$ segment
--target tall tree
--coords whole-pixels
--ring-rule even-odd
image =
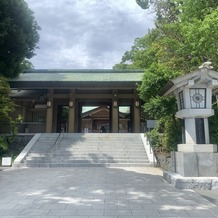
[[[22,70],[28,67],[31,67],[31,63],[27,59],[31,58],[34,54],[34,50],[36,47],[39,40],[39,36],[38,31],[40,29],[37,23],[34,18],[33,13],[28,7],[27,3],[23,0],[0,0],[0,106],[0,122],[7,122],[10,126],[13,137],[16,131],[16,124],[20,119],[19,115],[15,120],[11,117],[11,113],[15,110],[16,107],[10,97],[10,88],[7,82],[7,79],[17,76]],[[4,136],[0,136],[0,155],[7,150],[8,146],[8,137]]]
[[[10,126],[10,128],[12,135],[10,135],[10,137],[2,135],[0,137],[0,156],[5,152],[6,152],[8,147],[8,143],[13,139],[16,133],[16,124],[21,121],[21,116],[18,116],[18,117],[14,119],[11,117],[11,113],[14,112],[14,111],[16,107],[13,101],[11,100],[10,95],[10,90],[11,92],[9,85],[6,80],[7,79],[2,76],[0,76],[0,106],[1,104],[0,111],[0,123],[3,124],[8,123]]]
[[[120,64],[115,65],[114,68],[146,68],[142,84],[139,88],[140,96],[145,103],[143,106],[145,114],[151,118],[160,120],[161,125],[159,126],[163,132],[163,137],[162,142],[165,142],[168,147],[172,148],[172,141],[173,141],[175,146],[178,142],[177,134],[171,129],[178,130],[178,122],[175,117],[176,107],[175,99],[162,97],[158,96],[159,91],[167,81],[179,75],[187,73],[196,69],[206,60],[211,60],[215,68],[218,69],[218,0],[154,0],[153,7],[156,13],[155,28],[151,30],[143,37],[136,40],[130,51],[125,52]],[[176,140],[169,140],[173,138]]]
[[[27,4],[24,0],[1,0],[0,3],[0,74],[8,78],[11,78],[17,76],[22,68],[22,64],[25,59],[29,59],[34,56],[34,50],[36,47],[39,40],[39,36],[38,31],[40,29],[33,15],[33,12],[29,8]]]

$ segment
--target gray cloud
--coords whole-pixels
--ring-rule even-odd
[[[40,49],[36,51],[37,55],[31,60],[36,68],[110,68],[115,64],[119,62],[124,52],[130,49],[135,38],[143,36],[153,24],[152,20],[154,16],[148,11],[142,10],[135,2],[135,0],[82,0],[78,1],[66,0],[42,0],[44,1],[27,0],[28,5],[35,13],[35,17],[42,29],[40,32],[40,41],[39,45]]]

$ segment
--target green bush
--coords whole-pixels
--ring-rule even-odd
[[[214,116],[210,117],[209,118],[209,127],[210,139],[210,143],[214,144],[218,144],[218,110],[217,103],[214,103],[213,106],[214,112],[215,112]]]
[[[8,149],[8,144],[6,136],[0,136],[0,156],[4,155],[6,153]]]
[[[147,135],[151,144],[154,148],[158,148],[157,147],[165,150],[168,152],[177,150],[177,144],[181,143],[182,139],[181,124],[179,119],[177,119],[173,116],[167,116],[169,117],[165,117],[159,120],[157,126],[151,131],[147,133]]]
[[[176,151],[177,149],[177,144],[181,143],[182,141],[182,137],[181,124],[179,119],[167,119],[169,120],[165,120],[164,126],[163,143],[164,148],[168,151]]]
[[[18,123],[22,121],[22,117],[19,115],[15,120],[9,119],[10,128],[11,130],[11,134],[9,135],[4,135],[0,136],[0,156],[2,156],[6,154],[9,148],[9,146],[13,141],[15,137],[16,136],[18,131],[17,128],[17,123]]]
[[[151,145],[154,147],[159,147],[161,143],[160,144],[161,139],[160,135],[156,127],[155,129],[154,129],[149,132],[147,132],[147,136]]]

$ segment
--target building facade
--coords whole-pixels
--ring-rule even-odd
[[[43,132],[50,133],[55,133],[63,131],[71,133],[90,132],[101,132],[103,127],[108,132],[117,133],[128,132],[139,133],[141,128],[140,113],[140,107],[141,103],[137,91],[137,84],[141,83],[143,75],[143,70],[33,70],[23,73],[18,77],[9,81],[12,91],[12,97],[17,105],[16,114],[21,114],[23,118],[23,122],[19,126],[19,133],[39,133]],[[6,124],[1,130],[1,132],[7,131]]]

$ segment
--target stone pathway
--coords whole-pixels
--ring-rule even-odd
[[[193,191],[189,190],[180,190],[176,189],[163,180],[161,169],[148,167],[138,168],[79,168],[15,168],[1,169],[0,174],[0,218],[132,218],[130,217],[141,218],[159,217],[182,218],[190,217],[207,218],[218,217],[218,207],[214,205]]]

